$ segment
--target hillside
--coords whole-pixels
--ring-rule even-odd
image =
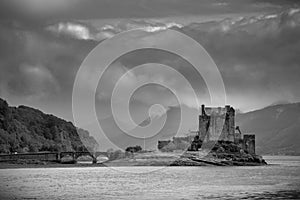
[[[89,150],[97,147],[97,143],[93,138],[89,136],[88,132],[81,129],[78,129],[71,123],[52,115],[45,114],[39,110],[24,106],[14,107],[10,107],[5,100],[0,98],[0,153],[25,152],[52,151],[61,151],[86,150],[86,145]]]
[[[300,103],[296,103],[292,104],[285,104],[270,106],[263,109],[241,114],[236,115],[236,124],[241,127],[242,132],[247,133],[256,133],[257,152],[265,154],[295,154],[299,155],[300,153]]]

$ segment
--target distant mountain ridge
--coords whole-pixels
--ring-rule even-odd
[[[186,136],[186,133],[188,133],[188,130],[195,130],[197,127],[198,114],[198,110],[193,108],[189,108],[183,105],[183,110],[175,106],[169,107],[166,112],[166,113],[159,117],[152,118],[153,122],[149,117],[140,122],[139,125],[144,128],[150,124],[150,123],[154,123],[154,125],[160,125],[164,117],[166,117],[166,120],[164,126],[160,127],[159,131],[155,131],[151,128],[145,129],[141,132],[140,129],[136,128],[133,129],[127,133],[123,132],[118,126],[115,122],[114,117],[109,117],[103,120],[99,121],[102,128],[107,138],[114,144],[120,148],[124,149],[129,146],[141,145],[144,149],[153,150],[157,148],[158,140],[167,140],[175,136]],[[187,124],[183,124],[180,128],[181,113],[184,117],[188,117],[189,120],[186,120]],[[178,135],[176,133],[178,129]],[[145,135],[146,139],[143,139]]]
[[[257,149],[258,153],[267,154],[281,154],[296,155],[300,155],[300,103],[291,103],[287,104],[281,104],[269,106],[262,109],[246,113],[236,115],[236,124],[240,126],[241,130],[245,133],[250,132],[256,134],[256,139]]]
[[[97,143],[95,139],[89,135],[87,131],[80,129],[78,129],[71,123],[52,115],[46,114],[36,109],[25,106],[14,107],[10,107],[5,100],[0,98],[0,153],[10,153],[17,152],[22,153],[27,152],[50,151],[84,151],[88,149],[91,150],[97,147]]]

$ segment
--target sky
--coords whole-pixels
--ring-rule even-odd
[[[119,33],[141,27],[148,37],[147,43],[159,40],[157,35],[167,29],[175,30],[190,36],[204,47],[216,64],[222,76],[226,92],[226,103],[244,112],[262,108],[272,104],[294,102],[300,102],[300,6],[298,1],[285,0],[143,0],[41,0],[2,0],[0,8],[0,97],[5,99],[12,105],[28,105],[56,115],[72,122],[72,91],[76,75],[83,61],[96,46],[112,38]],[[167,65],[179,71],[190,83],[196,92],[199,102],[209,105],[210,97],[204,80],[187,61],[169,52],[148,49],[135,51],[122,56],[112,63],[99,83],[95,97],[97,113],[100,120],[109,118],[111,114],[109,104],[113,87],[122,76],[136,66],[147,63],[159,63]],[[154,104],[161,104],[167,109],[171,106],[175,106],[179,103],[169,89],[156,85],[149,85],[138,89],[131,97],[130,106],[133,118],[138,123],[147,118],[149,108]],[[169,84],[185,97],[182,103],[191,108],[195,107],[190,91],[172,74],[144,69],[144,71],[127,73],[124,80],[123,88],[136,85],[141,79]],[[161,115],[162,109],[152,109],[150,115]],[[161,43],[172,45],[172,38],[164,38]],[[89,82],[89,73],[85,81]]]

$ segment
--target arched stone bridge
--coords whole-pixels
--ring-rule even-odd
[[[58,157],[58,161],[61,162],[62,158],[67,156],[72,157],[72,160],[73,162],[77,162],[77,159],[82,156],[89,156],[93,159],[93,163],[97,163],[97,157],[101,156],[100,155],[108,157],[108,156],[107,152],[60,152]]]
[[[72,158],[71,162],[72,162],[76,163],[78,158],[81,156],[89,156],[93,159],[93,163],[97,163],[97,159],[100,155],[108,157],[108,153],[106,152],[39,152],[37,153],[26,153],[10,154],[0,155],[0,162],[11,161],[16,161],[21,159],[26,160],[31,160],[52,161],[61,162],[64,157],[68,156]]]

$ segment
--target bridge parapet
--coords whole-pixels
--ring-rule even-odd
[[[8,154],[0,155],[0,162],[14,161],[21,160],[33,160],[50,161],[55,161],[59,160],[59,154],[57,153],[45,152],[41,152],[43,153],[24,153],[12,154]]]
[[[15,161],[23,159],[24,160],[38,160],[45,161],[58,162],[62,162],[62,158],[69,156],[72,158],[72,162],[77,162],[77,159],[81,156],[89,156],[93,159],[93,163],[97,163],[97,158],[101,155],[108,157],[108,153],[106,152],[73,152],[69,151],[71,152],[48,152],[28,153],[8,154],[6,154],[0,155],[0,162]]]

